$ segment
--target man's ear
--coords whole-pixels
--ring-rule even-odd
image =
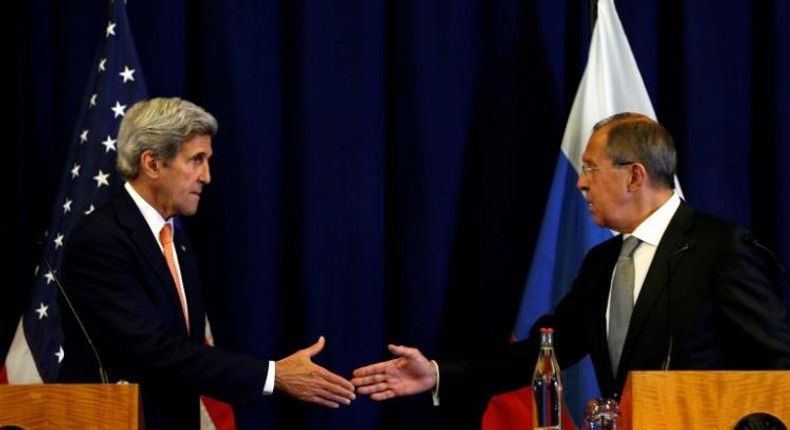
[[[646,186],[648,180],[647,173],[646,169],[644,165],[640,163],[634,163],[627,166],[628,171],[629,175],[629,179],[628,186],[629,190],[637,190],[642,187]]]
[[[143,152],[140,157],[140,173],[143,175],[154,178],[158,177],[158,176],[163,165],[161,158],[157,156],[153,150],[148,149]]]

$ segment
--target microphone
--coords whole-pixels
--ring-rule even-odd
[[[673,259],[681,255],[694,246],[697,242],[692,240],[692,241],[682,244],[679,249],[678,249],[670,255],[669,260],[667,278],[667,316],[668,338],[668,342],[666,356],[662,363],[661,370],[664,371],[668,371],[671,363],[671,358],[673,347],[673,333],[671,317],[671,277],[673,265],[671,264]]]
[[[67,294],[45,252],[43,246],[41,248],[41,256],[59,291],[76,321],[82,334],[86,340],[97,363],[100,379],[103,384],[108,384],[109,382],[107,374],[100,359],[98,352],[94,344],[77,312]],[[40,241],[38,245],[43,245]]]
[[[757,240],[755,236],[750,233],[745,233],[741,238],[744,243],[749,246],[753,246],[758,248],[762,251],[769,256],[770,260],[772,260],[780,275],[786,283],[790,284],[790,279],[788,279],[787,271],[781,263],[778,257],[766,246]]]

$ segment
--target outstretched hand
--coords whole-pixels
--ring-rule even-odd
[[[360,394],[370,395],[371,399],[379,401],[401,396],[406,396],[429,391],[436,386],[437,378],[435,366],[418,349],[404,346],[388,345],[389,351],[399,357],[394,359],[365,366],[354,370],[351,382],[357,389]]]
[[[293,354],[281,360],[277,361],[275,375],[275,390],[282,390],[297,399],[318,404],[332,408],[338,408],[341,404],[348,405],[355,398],[354,387],[348,380],[312,362],[311,358],[320,352],[326,343],[322,335],[316,343],[304,349],[299,350]]]

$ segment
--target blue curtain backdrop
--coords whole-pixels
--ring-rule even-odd
[[[208,108],[220,121],[211,176],[198,214],[186,223],[201,258],[212,326],[219,347],[277,360],[325,335],[329,345],[314,361],[347,376],[358,366],[385,358],[387,342],[418,346],[431,358],[475,354],[509,341],[566,120],[586,59],[590,31],[589,0],[452,0],[448,1],[314,0],[279,1],[128,0],[127,10],[151,96],[183,96]],[[745,224],[790,267],[790,28],[790,3],[784,0],[746,1],[619,0],[615,2],[658,116],[676,137],[680,154],[679,178],[687,198],[695,206]],[[5,64],[15,63],[15,82],[6,84],[16,103],[2,121],[14,137],[5,143],[3,222],[0,226],[5,254],[0,352],[5,353],[32,283],[37,239],[46,227],[98,40],[107,22],[105,1],[14,1],[14,29]],[[428,395],[380,403],[360,398],[351,407],[330,411],[275,395],[254,408],[236,409],[240,429],[477,429],[483,404],[470,393],[470,407],[450,411],[431,407]]]

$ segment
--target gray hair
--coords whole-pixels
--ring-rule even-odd
[[[126,179],[136,178],[139,174],[139,160],[145,150],[151,150],[167,163],[177,154],[182,143],[196,136],[207,135],[215,135],[218,129],[218,123],[214,116],[193,103],[179,98],[155,98],[135,103],[125,114],[120,126],[117,142],[118,153],[116,163],[117,170]]]
[[[655,184],[674,190],[674,179],[677,167],[677,157],[674,141],[667,129],[653,119],[638,113],[625,112],[613,115],[598,122],[593,129],[593,133],[606,125],[608,129],[605,152],[614,164],[624,164],[638,162],[645,166],[648,175]]]

